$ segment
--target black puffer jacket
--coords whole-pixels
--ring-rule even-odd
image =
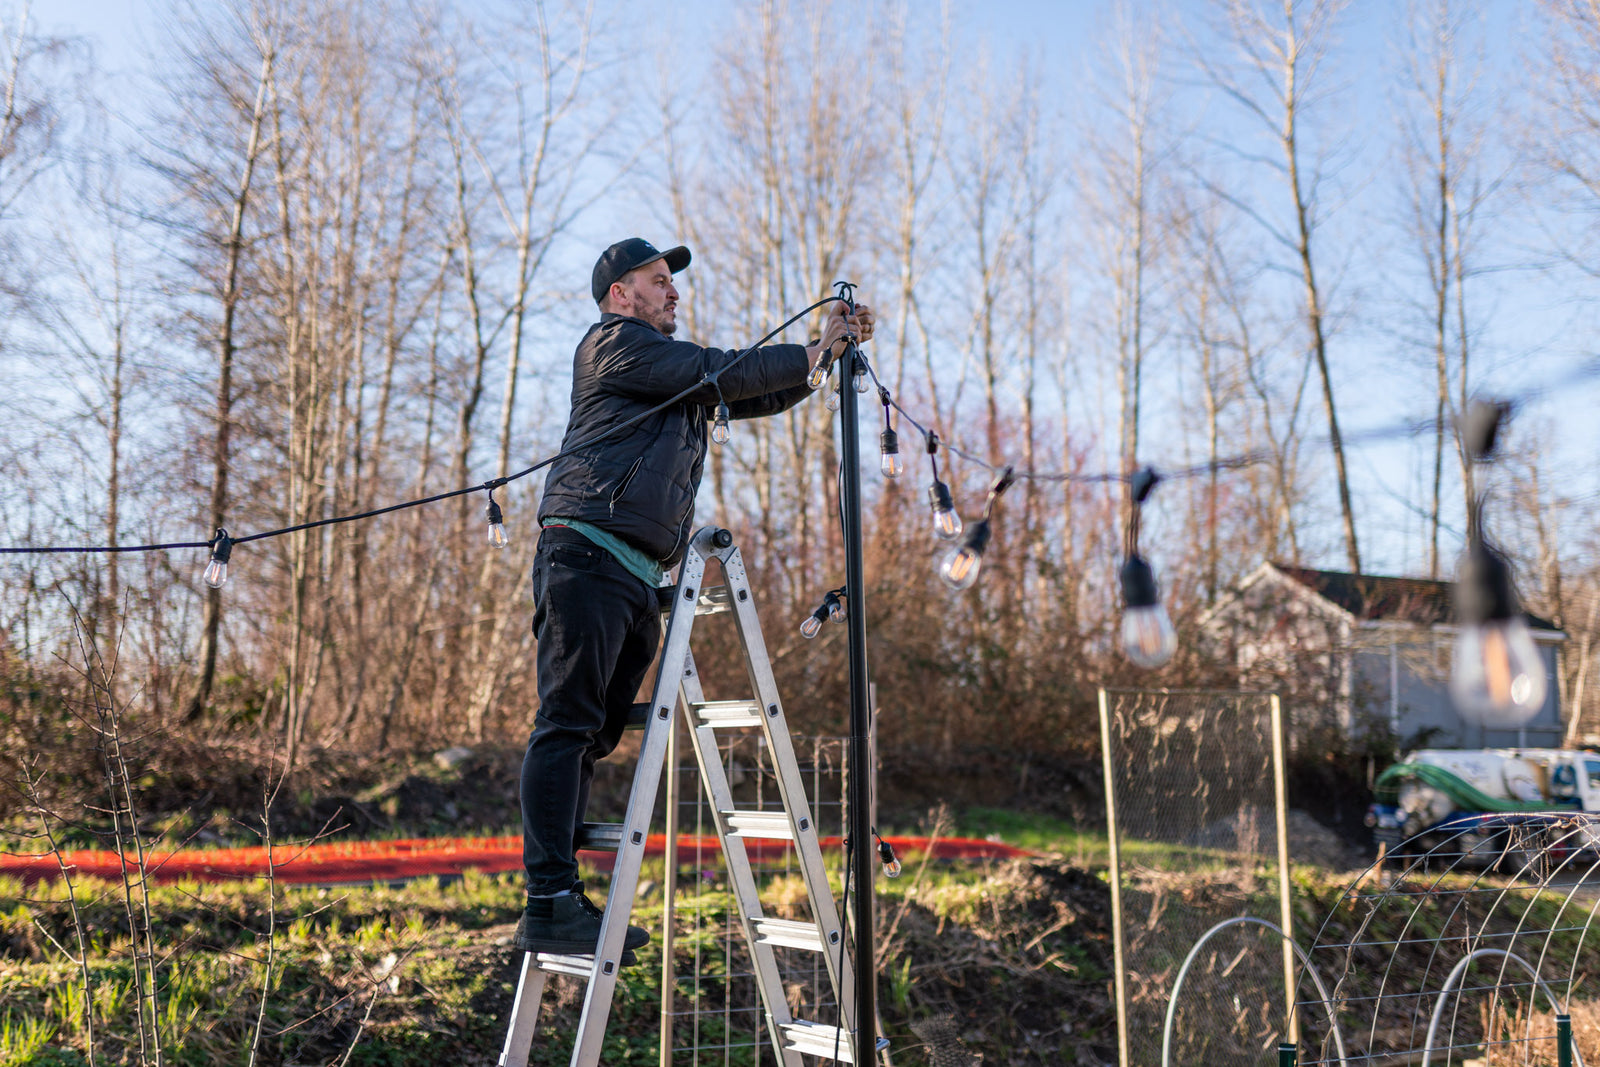
[[[541,521],[554,516],[580,520],[606,530],[666,565],[676,564],[686,549],[707,446],[707,422],[718,400],[717,390],[707,385],[614,436],[557,461],[550,470],[538,514]],[[606,313],[585,335],[575,352],[571,414],[561,450],[595,437],[700,382],[705,375],[729,367],[717,382],[734,418],[748,418],[785,411],[810,393],[805,381],[810,368],[804,347],[796,345],[765,346],[734,365],[737,353],[672,340],[638,318]]]

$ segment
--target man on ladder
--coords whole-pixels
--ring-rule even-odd
[[[831,305],[821,340],[809,346],[772,344],[747,355],[674,340],[678,294],[671,277],[689,265],[691,252],[681,245],[663,252],[633,237],[608,247],[594,266],[591,289],[602,315],[580,341],[575,354],[571,411],[562,450],[603,434],[716,374],[717,384],[688,392],[680,401],[552,465],[539,510],[541,533],[532,572],[540,706],[525,756],[520,787],[528,900],[513,943],[519,952],[594,953],[604,914],[588,900],[577,877],[576,850],[595,762],[615,748],[661,637],[656,588],[686,550],[707,444],[708,411],[738,419],[777,414],[809,395],[806,379],[814,364],[839,355],[847,331],[863,342],[872,337],[874,316],[863,304],[849,320],[842,304]],[[648,942],[648,932],[630,926],[623,946],[630,951]]]

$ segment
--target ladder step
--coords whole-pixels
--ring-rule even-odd
[[[595,960],[594,955],[571,955],[547,953],[536,953],[534,957],[534,965],[537,969],[548,973],[565,975],[585,979],[591,978],[594,972]]]
[[[778,1025],[786,1048],[808,1055],[836,1060],[845,1063],[853,1063],[849,1033],[835,1026],[799,1020]],[[879,1037],[874,1048],[880,1050],[888,1046],[887,1038]]]
[[[718,614],[731,610],[732,603],[730,594],[726,585],[703,587],[695,603],[694,615],[698,616]],[[661,615],[665,618],[669,617],[677,602],[677,590],[673,587],[660,587],[657,592]]]
[[[779,840],[793,840],[795,836],[787,811],[734,811],[721,812],[728,827],[729,836]]]
[[[762,724],[762,709],[760,704],[753,700],[733,700],[729,701],[711,701],[695,704],[693,710],[702,724],[717,728],[728,728],[758,726]]]
[[[718,614],[731,610],[732,604],[729,589],[725,584],[720,586],[703,587],[696,603],[695,616]]]
[[[800,921],[784,920],[758,916],[751,921],[758,941],[775,947],[822,951],[825,947],[820,927],[813,923]]]
[[[624,831],[624,825],[584,822],[577,836],[577,848],[586,850],[616,852],[620,850]]]

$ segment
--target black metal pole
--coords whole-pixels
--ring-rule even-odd
[[[841,503],[847,596],[850,709],[849,753],[851,772],[847,796],[853,884],[848,890],[854,898],[855,1064],[869,1064],[875,1055],[876,1041],[874,935],[874,859],[871,818],[871,713],[866,652],[866,616],[862,529],[859,406],[854,380],[859,354],[851,341],[840,365]]]

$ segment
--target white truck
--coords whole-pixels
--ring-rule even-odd
[[[1469,830],[1483,823],[1481,816],[1491,814],[1513,819],[1518,815],[1543,812],[1600,812],[1600,754],[1584,750],[1556,749],[1497,749],[1489,750],[1418,750],[1382,773],[1374,785],[1375,802],[1369,807],[1366,821],[1376,840],[1392,849],[1401,842],[1420,836]],[[1488,855],[1495,850],[1492,834],[1483,834],[1481,842],[1463,839],[1465,847]],[[1599,831],[1593,836],[1586,833],[1585,847],[1600,847]]]

